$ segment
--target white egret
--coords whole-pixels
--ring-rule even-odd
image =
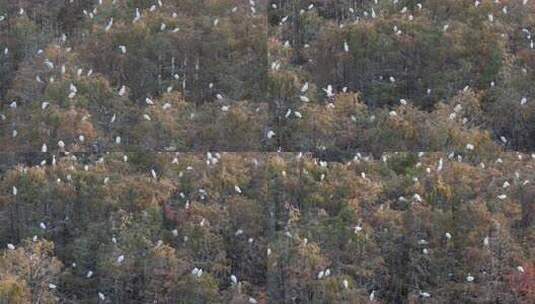
[[[421,297],[426,298],[430,297],[431,295],[430,293],[426,292],[424,292],[420,291],[419,294]]]
[[[303,86],[301,88],[301,92],[304,93],[308,90],[309,86],[309,83],[307,82],[305,82]]]
[[[113,17],[111,17],[108,23],[105,28],[105,32],[108,32],[111,28],[113,25]]]

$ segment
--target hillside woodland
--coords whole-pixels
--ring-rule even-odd
[[[508,153],[482,157],[473,152],[457,154],[427,153],[389,153],[376,160],[370,155],[358,155],[346,162],[327,162],[299,153],[152,153],[116,153],[97,156],[83,154],[72,154],[59,157],[41,154],[27,158],[43,160],[35,164],[10,166],[6,162],[0,193],[0,239],[5,247],[0,256],[0,299],[5,303],[533,303],[535,272],[533,244],[535,240],[534,180],[535,155]],[[24,161],[19,153],[8,161],[19,164]]]
[[[345,153],[357,150],[379,153],[386,151],[453,151],[469,143],[482,150],[531,151],[535,146],[535,69],[535,53],[532,32],[535,24],[534,1],[520,0],[501,1],[405,0],[268,1],[214,0],[87,0],[65,1],[54,0],[24,1],[4,0],[0,4],[0,144],[5,152],[49,152],[61,150],[74,152],[131,151],[261,151],[316,152],[336,160]]]
[[[535,41],[535,0],[8,0],[0,0],[0,283],[0,304],[134,303],[231,304],[415,303],[535,304]]]

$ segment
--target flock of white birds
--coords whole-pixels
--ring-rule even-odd
[[[220,162],[222,157],[221,153],[214,153],[208,152],[206,155],[206,164],[209,166],[215,166]],[[437,163],[435,168],[429,167],[425,169],[426,174],[439,174],[444,168],[444,158],[440,158]],[[353,163],[374,161],[372,157],[357,153],[352,161],[345,163],[347,167]],[[420,194],[414,193],[412,199],[408,199],[402,196],[398,198],[400,201],[416,203],[422,203],[423,200]],[[512,184],[506,180],[501,187],[502,194],[497,195],[498,199],[502,200],[507,198],[506,192]],[[331,269],[327,268],[317,273],[317,280],[321,280],[329,277],[332,273]],[[422,253],[425,255],[429,254],[428,241],[424,239],[420,239],[417,244],[422,247]],[[463,162],[463,156],[452,152],[446,156],[449,161]],[[194,267],[191,272],[192,276],[197,279],[201,278],[205,272],[202,268]],[[531,182],[528,178],[522,181],[520,172],[516,171],[514,183],[519,183],[523,186]],[[155,169],[151,169],[148,175],[151,178],[146,182],[158,182],[159,176]],[[122,265],[127,257],[127,253],[116,256],[116,265]],[[231,274],[230,279],[231,285],[237,287],[241,284],[236,275]],[[487,235],[482,241],[483,248],[490,248],[492,240]],[[206,190],[202,188],[197,190],[202,201],[209,195]],[[329,166],[328,162],[315,159],[316,166],[325,168]],[[467,283],[473,283],[477,278],[468,272],[465,279]],[[355,234],[362,233],[364,228],[358,224],[352,227]],[[450,242],[454,236],[451,233],[446,231],[444,235],[445,242]],[[179,165],[179,155],[170,159],[170,165]],[[242,189],[239,185],[234,185],[234,192],[239,195],[244,193]],[[422,298],[431,297],[431,293],[424,291],[420,291],[419,294]],[[18,188],[14,185],[12,188],[12,195],[15,197],[20,194]],[[41,230],[45,231],[49,228],[46,223],[40,221],[39,226]],[[94,271],[89,269],[86,273],[85,277],[89,279],[94,276]],[[381,157],[381,161],[386,162],[390,158],[392,154],[385,154]],[[350,287],[347,279],[342,280],[342,287],[346,289]],[[245,233],[243,229],[239,229],[233,234],[237,237]],[[105,161],[105,155],[97,160],[95,164],[103,164]],[[10,243],[6,245],[8,250],[16,250],[16,246]],[[520,161],[526,157],[525,154],[518,153],[516,158]],[[497,158],[493,163],[497,165],[504,163],[502,158]],[[522,273],[525,271],[521,265],[517,265],[515,270]],[[370,301],[373,301],[375,296],[375,290],[373,290],[369,296]],[[300,159],[304,157],[304,153],[297,153],[295,158]],[[91,168],[91,165],[84,165],[83,170],[88,172]],[[100,291],[98,295],[100,299],[105,300],[105,295]],[[119,242],[114,235],[111,240],[114,245]],[[361,179],[367,179],[368,178],[365,172],[361,172]],[[67,154],[73,162],[77,160],[76,156]],[[250,303],[257,303],[257,300],[252,297],[248,299]],[[284,234],[289,238],[293,238],[294,236],[288,231]],[[178,236],[178,232],[175,228],[171,233],[176,237]],[[268,247],[267,252],[268,258],[272,253],[272,249]],[[427,153],[421,152],[417,154],[420,159]],[[57,285],[50,283],[48,288],[55,289]],[[156,243],[156,247],[162,246],[163,242],[161,240]],[[484,170],[487,166],[482,162],[479,166]],[[106,184],[109,180],[109,177],[105,177],[102,183]],[[184,204],[186,209],[190,207],[189,200]],[[535,153],[528,156],[535,161]],[[128,162],[128,157],[124,154],[123,161]],[[253,159],[253,164],[258,165],[258,159]],[[190,171],[195,169],[189,165],[186,170]],[[199,225],[203,226],[206,219],[202,219]],[[50,165],[56,166],[55,157]],[[38,236],[36,234],[33,238],[34,242],[38,240]],[[46,160],[38,166],[43,166],[47,165]],[[422,163],[418,162],[415,167],[422,167]],[[254,238],[248,238],[249,243],[254,242]],[[413,181],[418,183],[418,178],[414,176]],[[181,192],[180,197],[186,198],[185,194]],[[308,239],[303,240],[304,245],[307,245]],[[70,181],[71,176],[67,174],[67,181]],[[73,268],[77,267],[77,263],[72,263]],[[282,170],[282,176],[286,176],[286,172]],[[71,170],[75,170],[75,166],[71,166]],[[57,183],[62,182],[58,177]],[[326,177],[322,174],[321,180]],[[188,240],[186,235],[184,241]],[[182,171],[178,176],[182,176]],[[26,171],[27,167],[23,169]]]
[[[165,5],[162,0],[158,0],[156,4],[151,6],[148,11],[136,8],[132,21],[137,22],[143,18],[144,14],[156,11]],[[334,107],[335,90],[331,84],[322,89],[328,102],[326,107]],[[307,95],[309,85],[306,81],[300,91],[299,101],[310,102],[312,97]],[[288,108],[284,117],[285,119],[295,118],[299,119],[303,117],[303,112]],[[99,14],[99,6],[103,4],[103,0],[99,0],[97,4],[92,11],[83,10],[84,15],[91,19]],[[42,62],[50,72],[58,68],[56,64],[48,58],[43,58]],[[67,93],[69,99],[75,99],[78,92],[76,85],[72,82]],[[522,32],[525,36],[531,48],[533,48],[531,32],[523,27]],[[128,89],[125,85],[119,85],[117,96],[125,96]],[[103,27],[106,32],[114,26],[114,20],[112,16]],[[276,136],[275,130],[267,129],[265,135],[269,141]],[[363,11],[361,15],[365,17],[376,18],[376,11],[372,8],[370,13]],[[281,65],[280,61],[274,59],[270,67],[274,70],[280,69]],[[220,102],[226,99],[223,92],[215,93],[215,99]],[[157,105],[148,95],[144,100],[148,107]],[[343,51],[347,53],[351,52],[349,43],[346,39],[343,43]],[[57,145],[61,151],[66,149],[65,140],[58,140]],[[256,12],[256,1],[250,0],[249,4],[252,14]],[[79,134],[77,138],[71,139],[84,144],[85,134]],[[283,16],[280,22],[280,27],[287,23],[291,16]],[[120,54],[126,54],[128,45],[119,45]],[[523,96],[519,102],[522,106],[528,103],[528,96]],[[221,111],[226,112],[230,110],[230,104],[221,105]],[[59,67],[61,76],[66,73],[66,65],[64,64]],[[120,113],[114,113],[110,119],[111,124],[115,122]],[[456,109],[450,115],[451,120],[455,119],[460,109]],[[154,119],[145,112],[142,120],[151,121]],[[306,9],[301,9],[301,15],[307,10],[316,9],[311,3]],[[399,12],[405,15],[410,13],[407,7],[403,7]],[[17,101],[12,101],[9,107],[13,110],[17,109]],[[49,106],[50,102],[44,101],[41,108],[43,111]],[[120,136],[115,136],[115,144],[120,145],[122,141]],[[165,111],[171,108],[171,104],[166,103],[161,106]],[[160,31],[166,31],[168,27],[165,23],[161,23]],[[78,78],[83,74],[83,68],[76,68]],[[69,39],[64,33],[60,38],[64,44]],[[396,26],[393,31],[397,35],[401,35],[402,31]],[[17,137],[19,133],[16,129],[12,129],[12,138]],[[407,105],[407,99],[401,97],[400,105]],[[387,78],[392,84],[397,81],[392,75]],[[46,82],[37,74],[36,81],[40,83]],[[212,26],[217,27],[220,19],[215,18]],[[86,73],[87,78],[93,74],[93,69],[89,69]],[[44,56],[44,52],[41,48],[35,56]],[[48,152],[47,147],[44,143],[40,152]],[[504,136],[500,136],[501,143],[506,144],[507,140]],[[502,10],[502,14],[507,14],[508,10],[506,4]],[[475,145],[467,144],[466,149],[473,150]],[[390,116],[398,116],[397,111],[391,110]],[[489,14],[489,21],[492,22],[497,18]],[[54,83],[54,76],[50,76],[47,82]],[[230,13],[237,13],[239,7],[234,7]],[[354,8],[348,8],[351,13],[358,15]],[[172,76],[178,81],[181,77],[177,73]],[[7,19],[6,14],[0,17],[0,22]],[[417,3],[418,10],[423,9],[423,4]],[[21,8],[18,13],[22,16],[26,12]],[[445,31],[449,29],[449,23],[443,26]],[[168,86],[167,92],[173,91],[173,86]],[[290,42],[286,41],[283,46],[290,47]],[[179,32],[179,27],[171,30],[171,32]],[[6,116],[0,113],[0,118],[5,120]],[[522,4],[527,5],[529,0],[523,0]],[[474,5],[478,7],[481,2],[475,1]],[[347,92],[349,88],[343,87],[342,92]],[[499,0],[495,0],[495,5],[501,5]],[[4,54],[8,55],[9,49],[5,48]],[[208,88],[213,89],[214,84],[210,83]],[[177,13],[173,12],[172,17],[177,18]],[[464,91],[469,90],[470,86],[465,86]],[[273,9],[277,8],[277,4],[272,4]],[[413,20],[413,15],[409,15],[409,20]],[[359,22],[359,17],[351,22]],[[431,93],[432,89],[428,88],[427,93]],[[394,4],[398,4],[398,0],[393,0]],[[345,23],[341,22],[339,26],[343,27]],[[496,82],[492,81],[490,85],[494,86]],[[463,117],[463,124],[468,120]],[[185,81],[181,85],[185,89]],[[71,51],[70,46],[66,51]],[[115,0],[110,3],[115,4]],[[374,2],[378,5],[378,0]]]
[[[132,21],[133,23],[140,21],[146,13],[154,12],[163,6],[163,0],[158,0],[156,4],[152,5],[148,10],[136,9]],[[334,107],[335,90],[332,85],[326,85],[322,90],[331,107]],[[300,102],[311,102],[311,97],[306,95],[309,89],[309,83],[305,82],[300,89]],[[83,10],[83,14],[91,19],[98,15],[100,6],[104,0],[99,0],[97,5],[90,11]],[[58,65],[48,58],[42,58],[43,65],[50,71],[58,70]],[[71,82],[67,93],[68,99],[75,99],[78,93],[78,89],[75,84]],[[288,119],[294,117],[298,119],[304,117],[298,110],[288,109],[284,117]],[[216,164],[220,158],[219,153],[207,153],[207,164]],[[497,198],[501,200],[507,199],[507,192],[510,184],[507,180],[502,187],[503,193],[498,194]],[[321,280],[330,276],[333,272],[328,268],[317,273],[317,279]],[[440,172],[445,164],[441,158],[436,167],[425,169],[429,174],[433,171]],[[534,47],[530,31],[526,28],[522,29],[530,48]],[[112,16],[103,26],[104,31],[109,32],[114,27],[114,20]],[[192,276],[198,279],[202,277],[205,270],[195,267],[191,272]],[[116,257],[116,265],[122,265],[128,257],[128,252]],[[170,28],[163,22],[160,27],[160,31],[180,32],[179,28]],[[117,96],[126,96],[128,89],[125,85],[119,85]],[[372,8],[369,12],[362,12],[363,17],[376,18],[378,13]],[[343,41],[342,49],[346,54],[351,52],[350,41]],[[232,286],[239,286],[240,282],[236,275],[232,274],[229,278]],[[458,104],[450,115],[450,119],[455,119],[462,107]],[[54,82],[53,76],[46,80],[37,75],[35,79],[38,83]],[[465,279],[467,283],[472,283],[478,279],[468,272]],[[413,20],[413,16],[405,6],[400,12],[407,15],[408,20]],[[59,140],[56,144],[61,151],[65,151],[66,147],[65,141]],[[127,54],[128,45],[120,45],[117,50],[122,54]],[[279,70],[281,66],[280,61],[274,61],[271,65],[272,70]],[[157,106],[154,100],[147,96],[145,102],[147,106]],[[422,196],[416,192],[411,199],[415,202],[422,202]],[[249,0],[251,14],[256,12],[256,5],[253,0]],[[489,247],[491,241],[489,237],[485,237],[482,241],[482,246]],[[215,94],[215,99],[221,101],[225,99],[223,91]],[[274,130],[268,130],[266,134],[267,139],[272,139],[276,134]],[[448,158],[462,161],[462,155],[449,154]],[[159,174],[152,168],[149,175],[156,181]],[[17,101],[12,101],[9,106],[14,112],[18,109]],[[476,145],[468,143],[465,148],[468,152],[476,149]],[[243,191],[239,185],[234,185],[234,192],[241,195]],[[15,184],[12,188],[12,195],[16,197],[20,194]],[[448,241],[454,238],[450,232],[444,232],[444,238]],[[96,273],[88,268],[85,277],[89,279]],[[431,297],[430,292],[420,291],[419,295],[424,298]],[[66,65],[59,65],[60,75],[66,74]],[[115,112],[110,119],[110,123],[114,123],[120,114]],[[498,17],[489,13],[488,18],[489,22],[495,22]],[[283,25],[292,17],[283,16],[279,25]],[[394,35],[402,35],[402,30],[397,27],[393,29]],[[46,223],[42,222],[38,226],[45,232],[48,228]],[[105,300],[107,295],[98,291],[98,299]],[[355,233],[360,233],[363,228],[358,225],[353,227]],[[524,96],[520,101],[521,106],[528,103],[528,98]],[[48,153],[48,146],[44,143],[41,148],[41,152]],[[350,288],[348,280],[343,280],[342,285],[345,289]],[[50,103],[42,102],[41,110],[46,110]],[[82,68],[77,68],[77,76],[81,77],[84,72]],[[374,301],[376,290],[369,294],[369,300]],[[229,110],[230,105],[222,105],[221,110],[225,112]],[[76,140],[84,142],[85,138],[84,134],[80,134]],[[115,144],[121,144],[121,136],[115,136]],[[16,250],[15,244],[7,244],[8,250]],[[357,154],[354,161],[368,160]],[[217,27],[220,21],[217,17],[213,21],[213,26]],[[147,114],[143,114],[143,119],[149,121],[153,119]],[[88,78],[94,73],[90,68],[85,74]],[[407,105],[408,101],[402,98],[400,102],[401,106]],[[423,246],[427,245],[427,240],[421,240],[417,243]],[[38,50],[36,56],[44,56],[44,50]],[[446,31],[450,29],[450,24],[445,24],[442,30]],[[167,103],[161,106],[165,110],[169,109],[171,105]],[[257,300],[251,297],[248,303],[257,304]],[[503,6],[502,14],[508,14],[507,6]],[[391,76],[387,79],[392,83],[396,82],[395,77]],[[55,284],[51,283],[47,286],[51,289],[58,288]],[[9,16],[1,15],[0,22],[5,21]],[[517,266],[516,271],[524,272],[523,266]],[[311,10],[316,9],[312,3],[305,10]],[[16,129],[12,131],[12,137],[17,137],[18,133]],[[198,189],[201,195],[206,196],[206,190]],[[500,140],[504,143],[508,142],[506,138],[501,135]],[[91,165],[84,165],[84,171],[90,170]],[[66,42],[69,38],[62,34],[62,41]],[[3,54],[8,55],[10,50],[5,47]],[[178,164],[178,159],[174,158],[170,164]],[[422,253],[428,254],[429,248],[423,248]],[[238,8],[234,7],[230,13],[237,13]],[[18,15],[24,15],[25,11],[21,8]],[[390,116],[397,116],[396,111],[391,111]],[[417,5],[418,10],[423,9],[422,3]],[[290,47],[290,42],[286,41],[283,46]],[[236,231],[236,236],[242,234],[243,230]],[[353,8],[349,8],[350,13],[357,13]],[[475,1],[474,5],[478,7],[481,1]],[[115,236],[112,241],[115,245],[118,241]],[[529,0],[523,0],[521,4],[526,5]],[[319,162],[318,165],[327,166],[327,163]],[[173,75],[176,80],[180,79],[180,75]],[[43,160],[40,165],[47,165],[47,161]],[[267,248],[267,254],[271,255],[271,249]],[[177,13],[173,12],[173,17],[177,18]],[[174,87],[169,87],[166,91],[171,91]],[[51,165],[56,165],[54,157]],[[178,235],[177,231],[173,230],[173,235]],[[103,182],[107,183],[110,179],[106,178]],[[276,4],[272,4],[273,9],[277,8]],[[495,4],[499,4],[500,0],[495,0]],[[480,167],[484,168],[486,164],[482,163]],[[399,200],[408,200],[400,196]],[[76,263],[72,263],[72,267],[77,267]],[[126,154],[123,161],[128,161]],[[361,178],[366,178],[364,171]],[[524,185],[531,181],[524,180]],[[347,92],[347,87],[341,90]],[[501,158],[495,161],[501,163]],[[419,153],[420,158],[424,153]],[[535,154],[530,156],[535,159]],[[33,240],[38,240],[36,235]],[[393,0],[394,4],[399,0]],[[492,81],[491,86],[496,85]],[[521,153],[517,157],[522,158]],[[214,85],[210,84],[211,90]],[[465,91],[470,88],[466,86]],[[432,92],[430,87],[428,93]],[[103,162],[104,158],[98,161]],[[293,236],[288,232],[289,237]],[[115,5],[115,0],[111,2]],[[379,0],[375,0],[376,5]],[[359,22],[357,18],[354,22]],[[4,114],[1,119],[5,119]],[[344,23],[339,24],[343,27]],[[304,13],[305,9],[300,12]]]

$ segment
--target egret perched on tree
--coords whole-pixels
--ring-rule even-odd
[[[334,95],[332,85],[329,84],[327,87],[328,88],[322,88],[322,90],[326,93],[329,98],[333,97]]]
[[[487,235],[483,240],[483,245],[485,245],[485,247],[488,247],[490,243],[489,238]]]
[[[233,274],[230,276],[231,281],[233,285],[237,285],[238,284],[238,280],[236,276]]]
[[[48,59],[45,59],[44,64],[48,67],[46,68],[52,69],[54,68],[54,64]]]
[[[426,298],[430,297],[431,295],[430,293],[426,292],[424,292],[420,291],[419,294],[421,297]]]
[[[141,16],[139,9],[140,8],[136,8],[135,13],[135,18],[134,16],[133,23],[134,23],[140,20]]]
[[[307,82],[305,82],[303,86],[301,88],[301,92],[304,93],[308,90],[309,86],[309,83]]]
[[[242,192],[241,188],[237,185],[234,186],[235,191],[239,194],[243,193]]]
[[[9,250],[15,250],[15,246],[13,244],[9,243],[8,242],[7,247]]]
[[[113,17],[111,17],[108,23],[105,28],[105,32],[108,32],[111,28],[113,24]]]
[[[203,270],[202,269],[198,269],[196,266],[192,271],[193,272],[191,272],[194,277],[200,278],[202,276],[203,272]]]

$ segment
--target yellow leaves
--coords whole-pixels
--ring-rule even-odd
[[[450,201],[452,198],[452,190],[450,186],[445,183],[441,177],[439,177],[436,182],[436,186],[435,187],[437,192],[443,197],[447,200]]]
[[[62,264],[57,258],[53,256],[54,249],[54,245],[51,241],[41,240],[34,242],[30,240],[26,240],[15,250],[8,250],[4,255],[0,257],[0,299],[5,296],[15,302],[12,303],[28,303],[28,298],[41,293],[42,303],[55,303],[56,301],[53,290],[49,289],[49,283],[56,281],[61,270]],[[27,285],[33,286],[31,290],[26,290]],[[13,283],[14,279],[17,283]]]
[[[5,303],[22,304],[29,303],[30,299],[28,287],[25,281],[21,281],[15,276],[8,274],[4,274],[0,280],[0,302]]]
[[[269,75],[268,83],[269,87],[269,91],[279,97],[290,97],[294,95],[299,87],[301,82],[298,75],[295,72],[287,70],[280,70],[276,71],[271,71]]]
[[[334,101],[335,105],[334,111],[338,114],[335,115],[338,117],[346,117],[351,114],[357,115],[359,114],[363,114],[367,113],[368,107],[362,99],[361,93],[343,93],[337,94]]]
[[[281,157],[277,155],[272,156],[268,157],[267,162],[267,167],[269,171],[277,175],[285,175],[281,172],[288,170],[287,166],[287,162]]]
[[[158,182],[147,181],[147,178],[141,177],[135,178],[123,179],[114,185],[113,189],[109,190],[114,192],[112,196],[123,202],[127,202],[138,208],[143,209],[160,206],[168,200],[172,193],[174,186],[172,183],[161,180]],[[130,195],[133,191],[135,194],[134,198]],[[133,201],[128,202],[128,201],[133,199]]]
[[[313,242],[309,242],[305,245],[303,241],[297,240],[301,242],[297,247],[297,254],[294,258],[300,262],[297,263],[301,264],[301,269],[307,273],[311,278],[319,271],[324,269],[329,263],[326,257],[321,254],[321,249],[318,243]]]

